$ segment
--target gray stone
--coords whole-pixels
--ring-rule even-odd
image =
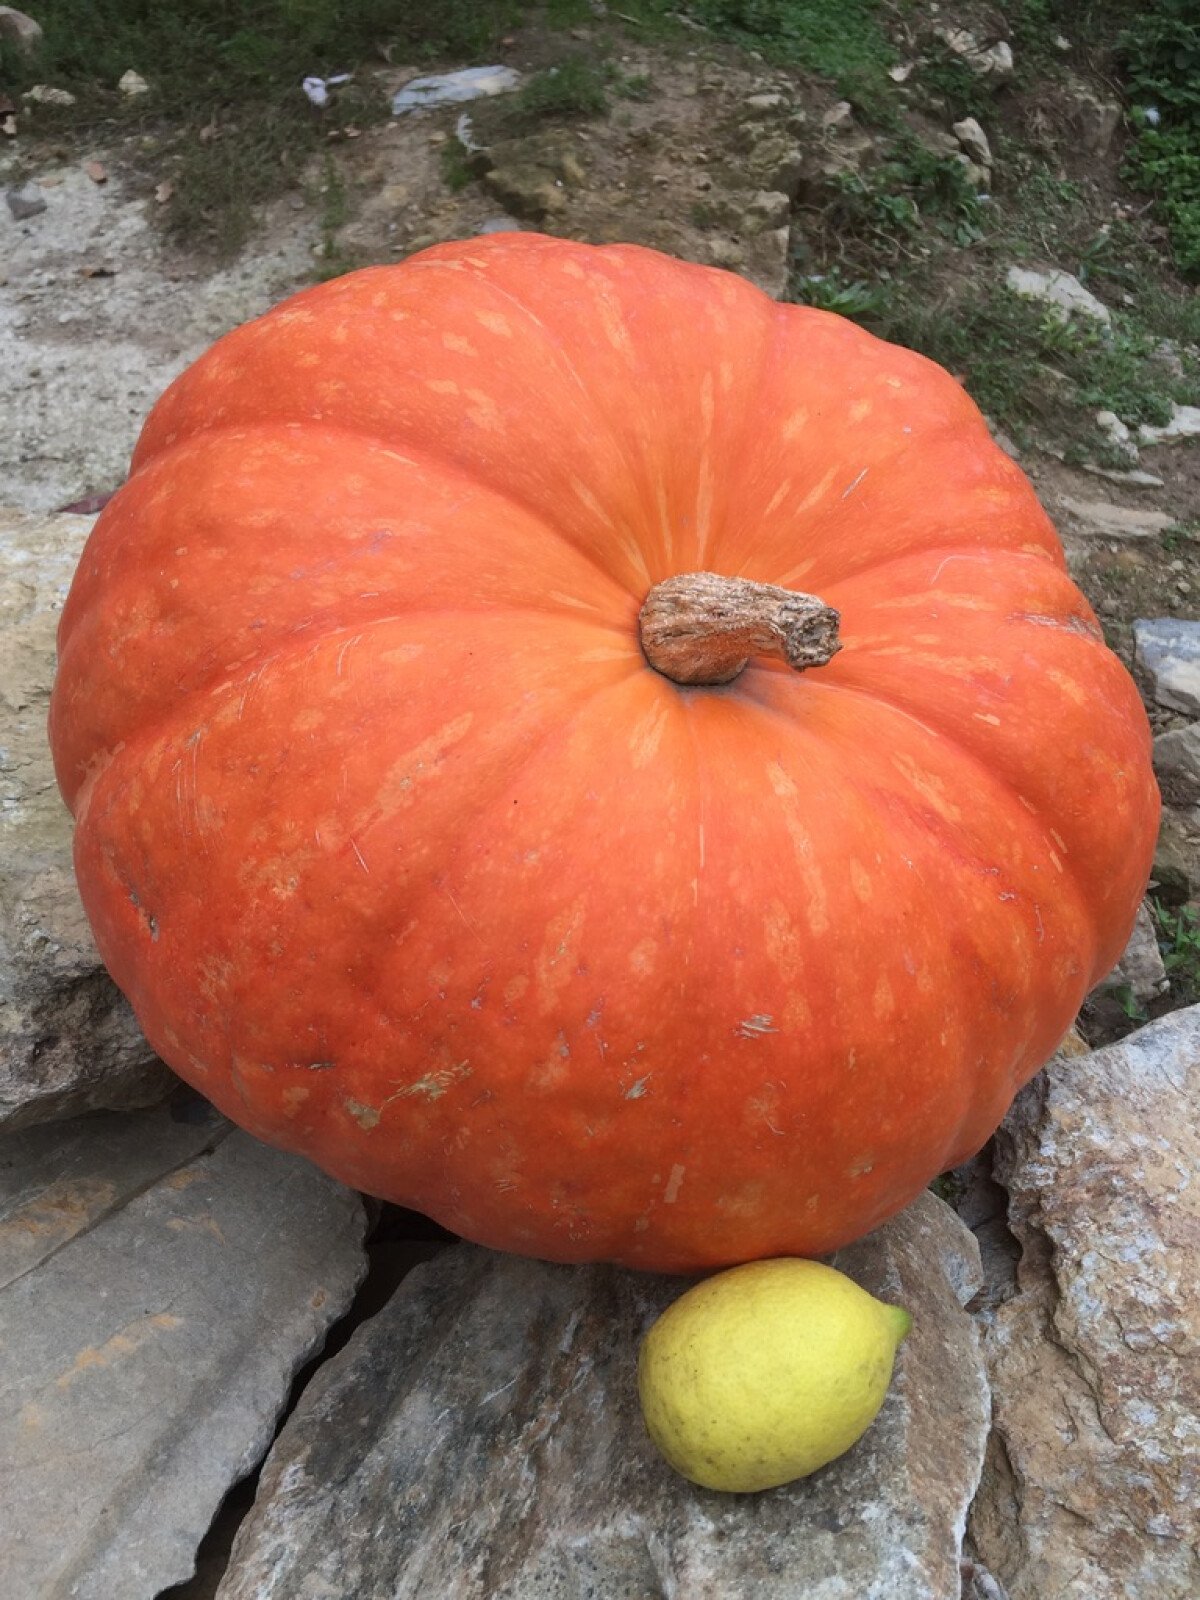
[[[1129,508],[1107,501],[1084,501],[1074,497],[1062,495],[1057,502],[1076,526],[1076,531],[1086,535],[1108,539],[1154,538],[1173,525],[1175,519],[1168,513],[1150,509]]]
[[[150,86],[144,78],[132,69],[128,69],[118,81],[118,90],[127,97],[134,98],[150,92]]]
[[[938,24],[933,29],[934,34],[978,76],[1002,81],[1012,76],[1015,63],[1011,45],[1001,40],[985,47],[975,34],[963,28]]]
[[[1136,661],[1149,677],[1154,699],[1162,706],[1192,715],[1200,714],[1200,622],[1167,618],[1134,620],[1133,627]]]
[[[790,215],[790,202],[788,196],[780,191],[758,191],[746,206],[743,219],[745,230],[750,233],[758,233],[786,226]]]
[[[1165,480],[1159,476],[1141,469],[1122,470],[1105,467],[1094,463],[1084,462],[1080,464],[1083,471],[1131,489],[1154,488],[1165,488]]]
[[[567,199],[562,180],[547,166],[531,161],[502,158],[497,155],[497,164],[483,179],[484,186],[496,200],[515,216],[527,221],[541,222],[566,210]]]
[[[1160,427],[1144,424],[1139,427],[1139,438],[1142,444],[1150,446],[1177,441],[1200,436],[1200,407],[1174,403],[1172,409],[1172,415],[1168,422]]]
[[[994,163],[988,139],[980,123],[974,117],[967,117],[953,125],[953,133],[958,143],[968,156],[982,168],[990,169]]]
[[[1073,275],[1058,269],[1045,272],[1013,266],[1006,273],[1006,283],[1010,290],[1023,297],[1037,300],[1049,306],[1058,319],[1066,324],[1072,314],[1080,314],[1091,318],[1107,326],[1112,321],[1109,309],[1088,290]]]
[[[756,1496],[720,1495],[689,1485],[659,1458],[645,1435],[636,1394],[636,1346],[651,1321],[688,1283],[611,1269],[557,1267],[459,1245],[411,1273],[388,1305],[316,1374],[267,1459],[255,1505],[239,1533],[218,1600],[563,1600],[646,1600],[659,1595],[715,1600],[959,1600],[960,1530],[980,1466],[988,1409],[974,1325],[959,1303],[980,1286],[978,1253],[971,1236],[943,1203],[928,1193],[888,1226],[834,1258],[840,1269],[915,1315],[890,1394],[876,1423],[848,1454],[808,1480]]]
[[[1117,966],[1096,987],[1097,991],[1128,990],[1134,1000],[1143,1006],[1165,993],[1169,984],[1157,938],[1155,921],[1149,905],[1144,901],[1139,909],[1131,936]]]
[[[362,1202],[304,1161],[267,1148],[202,1110],[203,1121],[171,1130],[166,1110],[121,1119],[101,1118],[63,1132],[65,1155],[54,1157],[43,1130],[8,1137],[0,1149],[0,1180],[9,1266],[20,1269],[0,1291],[0,1458],[5,1464],[5,1538],[0,1544],[0,1594],[78,1600],[148,1600],[193,1572],[196,1549],[225,1493],[265,1452],[297,1371],[347,1306],[364,1270]],[[47,1161],[48,1180],[39,1185],[36,1161]]]
[[[757,189],[782,192],[791,197],[795,195],[805,166],[805,154],[803,148],[791,137],[783,133],[770,135],[754,144],[746,160],[746,171],[750,181]]]
[[[1153,759],[1154,769],[1164,801],[1171,806],[1182,807],[1200,805],[1200,723],[1194,723],[1185,727],[1173,729],[1158,736],[1154,740]]]
[[[1022,1093],[996,1136],[997,1174],[1009,1191],[1009,1223],[1022,1246],[1017,1295],[996,1309],[985,1340],[992,1379],[995,1429],[985,1476],[970,1517],[973,1548],[1012,1600],[1131,1600],[1194,1600],[1200,1589],[1195,1513],[1200,1493],[1200,1186],[1200,1006],[1172,1013],[1104,1049],[1070,1060],[1058,1057]]]
[[[476,233],[481,235],[522,230],[523,224],[515,218],[505,215],[499,215],[487,219],[476,228]]]
[[[64,107],[76,104],[76,97],[69,91],[51,85],[37,84],[22,94],[22,100],[34,104],[50,105]]]
[[[36,54],[43,42],[43,29],[37,21],[19,10],[6,6],[0,6],[0,40],[14,46],[18,52],[28,56]]]
[[[1152,870],[1152,881],[1157,897],[1168,904],[1177,905],[1200,896],[1200,806],[1177,808],[1166,806],[1163,811]]]
[[[102,1108],[115,1109],[146,1105],[164,1096],[176,1081],[149,1048],[128,1005],[104,971],[79,899],[72,866],[70,818],[59,797],[46,740],[46,717],[55,659],[55,633],[62,602],[93,519],[63,515],[48,517],[0,511],[0,1127],[16,1127]]]
[[[40,214],[47,209],[47,202],[43,192],[37,184],[29,182],[18,188],[10,188],[5,196],[7,206],[14,221],[21,222]]]
[[[1073,74],[1068,75],[1062,91],[1069,125],[1076,138],[1080,153],[1099,157],[1107,154],[1121,121],[1121,107],[1118,101],[1102,94],[1089,83]]]

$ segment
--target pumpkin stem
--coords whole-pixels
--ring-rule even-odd
[[[688,685],[725,685],[739,675],[752,655],[779,655],[798,671],[826,664],[841,647],[837,635],[839,613],[814,596],[763,583],[703,571],[676,575],[653,586],[638,615],[642,649],[650,665],[677,683]]]

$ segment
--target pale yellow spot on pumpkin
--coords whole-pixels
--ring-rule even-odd
[[[642,976],[650,974],[655,966],[657,955],[657,945],[652,939],[644,939],[630,952],[629,965],[633,972]]]
[[[466,410],[466,415],[475,425],[487,431],[497,431],[501,425],[501,413],[493,397],[478,389],[470,389],[465,392],[470,403]]]
[[[807,511],[821,502],[827,495],[837,475],[838,468],[831,467],[796,508],[797,514]]]
[[[569,983],[578,961],[578,949],[586,908],[586,898],[580,895],[573,904],[562,912],[547,925],[542,947],[535,963],[535,973],[539,1006],[544,1015],[558,1008],[562,992]]]
[[[893,375],[885,376],[883,381],[886,386],[894,390],[899,390],[903,388],[903,382],[900,378]]]
[[[884,1020],[891,1017],[896,1009],[895,997],[890,984],[886,976],[880,973],[876,983],[872,999],[872,1010],[877,1019]]]
[[[660,702],[649,709],[634,725],[630,732],[629,747],[634,767],[640,770],[652,762],[659,749],[667,721],[667,708]]]
[[[352,1098],[347,1098],[344,1102],[345,1110],[359,1125],[365,1131],[371,1131],[378,1125],[381,1119],[379,1110],[374,1107],[364,1104]]]
[[[791,414],[784,422],[781,429],[783,440],[790,442],[796,438],[805,427],[809,419],[809,413],[807,409],[801,408]]]
[[[310,350],[306,350],[298,353],[295,358],[295,366],[304,369],[311,369],[319,366],[321,358],[318,352]]]
[[[529,986],[530,978],[525,974],[517,974],[507,982],[503,990],[503,998],[506,1004],[511,1005],[524,996]]]
[[[804,892],[804,912],[810,931],[819,937],[829,929],[828,895],[824,879],[819,867],[811,838],[804,829],[792,805],[782,808],[783,821],[789,836],[801,875]],[[778,797],[785,800],[794,800],[798,794],[795,784],[783,769],[773,763],[767,767],[767,776],[773,790]]]
[[[946,820],[957,823],[961,818],[961,809],[948,798],[944,782],[933,774],[920,768],[914,760],[906,754],[898,752],[891,757],[893,766],[937,813]]]
[[[1052,863],[1058,872],[1062,873],[1064,870],[1061,860],[1054,851],[1049,851],[1049,857]]]
[[[685,1174],[684,1165],[676,1164],[671,1168],[663,1196],[664,1203],[673,1204],[677,1201]]]
[[[567,259],[561,263],[560,270],[566,275],[581,280],[586,276],[585,272],[578,262],[572,259]]]
[[[792,983],[797,977],[800,966],[800,951],[799,940],[791,918],[782,902],[776,899],[769,904],[764,915],[764,947],[767,955],[785,982]]]
[[[807,559],[791,569],[779,580],[782,586],[787,586],[803,579],[816,566],[816,557]]]
[[[1064,855],[1069,853],[1066,843],[1062,837],[1055,829],[1051,828],[1049,831],[1051,837]]]
[[[1078,705],[1083,705],[1087,703],[1089,698],[1087,690],[1067,674],[1058,669],[1050,668],[1045,670],[1045,678],[1055,685],[1066,697]]]
[[[867,399],[860,399],[850,406],[848,412],[848,420],[853,423],[861,421],[873,412],[873,402]]]
[[[425,380],[426,387],[433,393],[444,395],[457,395],[460,391],[458,383],[448,379],[430,379]]]
[[[472,357],[478,356],[478,352],[465,337],[449,332],[444,332],[442,339],[443,346],[452,352]]]
[[[727,393],[732,389],[734,381],[734,371],[733,364],[728,361],[721,361],[718,371],[718,377],[720,386],[723,392]]]
[[[299,1112],[304,1102],[309,1099],[311,1091],[307,1086],[297,1085],[284,1090],[282,1097],[284,1116],[290,1119],[295,1117]]]
[[[851,859],[849,870],[851,886],[856,898],[862,903],[868,903],[873,897],[873,887],[869,876],[862,864],[856,859]]]
[[[502,313],[486,310],[478,310],[475,314],[477,322],[486,330],[500,337],[509,338],[513,337],[513,330],[507,318]]]
[[[390,815],[411,800],[413,790],[418,783],[429,780],[434,774],[445,753],[465,737],[474,720],[473,713],[466,712],[443,726],[390,764],[375,797],[375,810],[382,816]],[[367,819],[356,819],[352,832],[358,833]]]
[[[788,997],[781,1016],[781,1031],[787,1033],[801,1033],[811,1028],[813,1021],[812,1009],[804,995],[797,990]]]
[[[990,713],[976,712],[972,714],[973,719],[995,727],[1001,726],[1001,719],[995,715]]]
[[[792,479],[785,479],[778,487],[765,508],[764,515],[769,516],[778,509],[792,489]]]

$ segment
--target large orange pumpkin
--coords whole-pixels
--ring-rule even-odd
[[[776,304],[738,278],[638,250],[506,235],[443,247],[304,292],[222,340],[171,387],[145,425],[130,480],[97,521],[63,614],[51,733],[61,785],[76,815],[77,878],[104,958],[161,1056],[238,1122],[365,1190],[418,1208],[470,1239],[543,1257],[686,1270],[774,1254],[825,1252],[867,1231],[984,1142],[1123,946],[1150,868],[1158,805],[1139,697],[1069,576],[1051,523],[961,387],[933,364],[825,313]]]

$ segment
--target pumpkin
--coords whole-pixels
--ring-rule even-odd
[[[865,1233],[982,1145],[1123,947],[1150,870],[1158,807],[1141,701],[1070,577],[1052,524],[960,385],[930,362],[822,311],[777,304],[737,277],[646,251],[511,234],[443,246],[303,292],[221,340],[170,387],[145,424],[129,478],[93,528],[63,612],[50,728],[60,785],[74,813],[77,880],[103,957],[162,1058],[238,1123],[369,1193],[417,1208],[466,1238],[525,1254],[686,1272],[766,1256],[821,1254]]]

